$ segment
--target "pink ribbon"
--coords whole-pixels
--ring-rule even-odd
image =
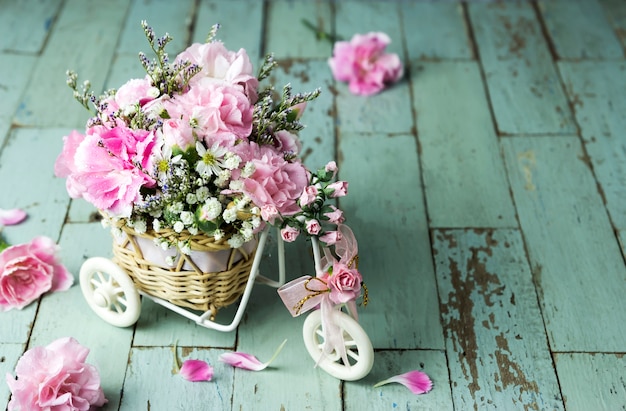
[[[344,363],[349,367],[342,330],[333,320],[333,311],[340,309],[329,299],[330,291],[326,282],[319,277],[323,276],[333,264],[340,262],[349,267],[357,263],[358,248],[356,239],[351,229],[346,225],[338,225],[338,230],[341,234],[340,238],[334,245],[334,253],[327,247],[323,248],[324,255],[321,260],[322,271],[317,273],[317,277],[307,276],[300,277],[287,283],[278,289],[278,294],[293,317],[297,316],[319,306],[321,310],[321,322],[324,339],[323,354],[327,355],[335,351],[340,355]],[[349,311],[358,322],[355,300],[346,302]]]

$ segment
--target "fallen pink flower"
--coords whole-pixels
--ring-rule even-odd
[[[183,362],[183,363],[178,373],[184,378],[189,381],[195,382],[200,381],[211,381],[213,374],[213,367],[204,361],[200,360],[195,360],[191,359]]]
[[[278,355],[288,340],[284,340],[269,361],[263,363],[254,356],[253,355],[241,352],[236,352],[224,353],[220,355],[219,360],[234,367],[240,368],[253,371],[260,371],[268,367]]]
[[[8,247],[0,253],[0,311],[6,311],[14,308],[21,309],[37,299],[43,294],[50,291],[65,291],[72,285],[74,278],[60,261],[57,255],[59,247],[52,239],[44,236],[34,238],[28,243]]]
[[[33,411],[58,410],[88,411],[104,405],[107,401],[102,390],[100,376],[96,367],[85,362],[89,349],[79,344],[74,338],[68,337],[56,340],[44,347],[39,346],[30,349],[18,360],[15,370],[16,376],[6,374],[6,380],[12,395],[11,400],[8,405],[8,411],[28,410]]]
[[[27,216],[26,212],[20,209],[14,208],[16,209],[0,209],[0,226],[6,225],[5,226],[18,224],[24,220]]]
[[[406,386],[413,394],[423,394],[429,392],[434,385],[428,375],[420,371],[415,370],[409,372],[391,377],[374,385],[374,388],[390,383],[399,383]]]

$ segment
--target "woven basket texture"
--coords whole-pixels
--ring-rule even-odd
[[[234,249],[229,246],[225,239],[216,240],[206,235],[192,235],[188,232],[177,233],[172,230],[154,231],[138,234],[131,227],[121,226],[125,236],[123,242],[113,241],[113,252],[115,262],[130,275],[137,289],[147,294],[167,301],[178,306],[205,312],[211,310],[211,319],[214,319],[219,309],[235,303],[243,293],[248,280],[255,252],[248,253],[242,248]],[[188,254],[177,253],[173,267],[160,266],[146,259],[137,241],[138,236],[152,240],[159,237],[175,241],[188,241],[192,251],[211,253],[228,253],[226,270],[217,272],[203,272]]]

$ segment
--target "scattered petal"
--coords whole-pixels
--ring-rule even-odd
[[[429,392],[432,388],[433,384],[428,375],[420,371],[415,370],[409,372],[391,377],[374,385],[374,388],[379,387],[386,384],[395,382],[404,385],[408,388],[415,394],[423,394]]]
[[[12,209],[8,210],[4,209],[0,209],[0,226],[5,225],[13,225],[18,224],[24,220],[27,216],[27,213],[25,211],[15,208],[17,209]]]
[[[202,381],[211,381],[213,374],[213,368],[209,364],[204,361],[200,360],[185,360],[182,365],[179,372],[182,377],[188,380],[193,382]]]
[[[264,363],[260,361],[253,355],[241,352],[234,352],[224,353],[220,355],[219,360],[234,367],[240,368],[253,371],[260,371],[266,368],[274,361],[288,340],[284,340],[280,346],[279,346],[270,360]]]

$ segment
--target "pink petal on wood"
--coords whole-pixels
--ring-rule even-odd
[[[404,385],[411,390],[414,394],[423,394],[429,392],[433,386],[432,380],[428,376],[428,375],[420,371],[415,370],[409,372],[391,377],[374,385],[375,388],[386,384],[395,382]]]

